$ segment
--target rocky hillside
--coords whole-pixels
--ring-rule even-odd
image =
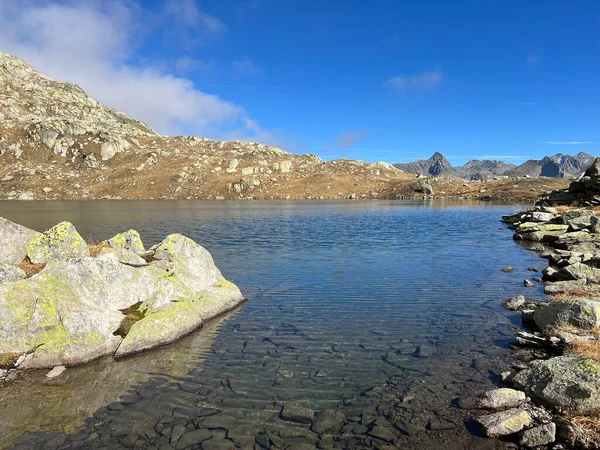
[[[495,176],[504,175],[507,171],[515,168],[516,166],[501,161],[489,160],[473,160],[468,162],[463,166],[458,168],[461,177],[470,180],[487,180]]]
[[[0,198],[42,199],[47,198],[293,198],[322,197],[326,198],[375,197],[391,183],[413,178],[389,164],[344,160],[326,162],[314,155],[297,155],[263,144],[239,141],[223,142],[197,137],[167,137],[159,135],[145,124],[125,114],[100,104],[74,84],[55,81],[36,71],[22,60],[5,53],[0,53]]]
[[[56,81],[38,72],[17,57],[0,52],[0,199],[95,199],[99,198],[148,199],[196,198],[203,199],[282,199],[401,198],[415,196],[450,196],[474,198],[531,198],[545,190],[567,186],[515,179],[509,185],[503,180],[490,180],[484,186],[459,179],[460,171],[453,168],[441,154],[437,153],[428,161],[403,166],[403,170],[384,162],[372,163],[347,159],[324,161],[312,154],[298,155],[264,144],[239,141],[222,142],[195,136],[163,137],[143,123],[123,113],[100,104],[74,84]],[[414,182],[415,175],[407,172],[420,172],[434,178],[428,188]],[[439,175],[449,176],[448,180],[435,180]],[[474,179],[483,181],[490,177],[481,176]]]

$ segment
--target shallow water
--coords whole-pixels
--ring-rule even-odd
[[[0,215],[41,231],[62,220],[71,220],[85,238],[104,239],[130,228],[137,229],[148,247],[169,233],[182,232],[210,250],[225,276],[239,286],[249,301],[235,311],[176,344],[116,362],[109,358],[69,370],[56,381],[46,382],[42,374],[27,374],[0,394],[0,445],[22,448],[146,448],[213,448],[268,446],[280,448],[385,448],[385,444],[398,448],[502,448],[501,442],[480,438],[464,425],[469,414],[452,406],[452,400],[465,393],[492,388],[509,361],[507,345],[518,316],[501,308],[501,299],[524,292],[531,298],[544,298],[541,288],[524,288],[521,280],[532,275],[526,268],[542,264],[534,253],[523,250],[500,224],[500,215],[516,210],[519,206],[463,203],[379,201],[313,202],[98,201],[90,202],[0,202]],[[327,432],[311,432],[311,425],[281,419],[280,410],[286,404],[300,404],[316,411],[331,409],[345,414]],[[507,264],[517,268],[512,274],[499,272]]]

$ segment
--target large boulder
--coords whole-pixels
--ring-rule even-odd
[[[104,355],[122,356],[153,348],[173,341],[202,326],[203,322],[232,309],[243,301],[243,296],[236,286],[224,279],[207,250],[184,236],[176,234],[168,236],[160,245],[154,247],[152,261],[139,266],[120,262],[116,251],[101,252],[97,257],[65,257],[65,252],[40,251],[40,255],[50,258],[42,271],[32,277],[0,284],[0,355],[28,355],[20,368],[42,368],[82,363]],[[135,257],[140,258],[130,250],[119,248]],[[57,241],[48,238],[49,246]],[[67,230],[71,227],[58,228]]]
[[[597,283],[600,279],[600,269],[593,267],[587,265],[579,262],[575,262],[562,268],[555,274],[554,278],[559,281],[578,280],[586,280],[586,282]]]
[[[555,300],[537,309],[534,313],[534,322],[541,330],[545,330],[563,326],[571,326],[584,329],[591,329],[600,326],[600,302],[590,299],[570,299],[572,300],[559,301]]]
[[[581,356],[560,356],[546,360],[537,360],[532,362],[527,369],[521,371],[512,380],[514,385],[547,406],[579,411],[584,412],[600,409],[600,362],[596,362]]]
[[[4,264],[0,264],[0,284],[5,282],[14,281],[25,278],[26,276],[25,272],[21,269],[12,265]]]
[[[27,255],[33,264],[46,263],[53,259],[86,257],[90,255],[88,246],[70,222],[61,222],[50,229],[30,240],[27,250]]]
[[[0,217],[0,264],[15,264],[21,262],[27,255],[27,249],[30,241],[41,234],[40,233],[22,226]]]

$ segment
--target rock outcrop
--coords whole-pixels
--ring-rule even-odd
[[[0,358],[22,368],[42,368],[83,363],[104,355],[122,356],[150,349],[173,341],[201,327],[205,321],[234,308],[243,301],[243,296],[235,285],[224,279],[208,251],[190,239],[178,234],[169,235],[165,240],[146,251],[137,232],[132,230],[109,240],[97,257],[91,257],[87,246],[70,223],[64,222],[41,234],[34,234],[27,247],[27,254],[32,262],[40,262],[41,271],[28,278],[19,273],[0,279]],[[23,249],[22,241],[16,241],[14,255]],[[8,249],[14,243],[2,240],[0,246]],[[4,227],[13,229],[17,226],[5,220]]]

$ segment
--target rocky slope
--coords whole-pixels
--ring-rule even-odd
[[[199,137],[161,137],[149,127],[125,114],[99,104],[76,85],[54,81],[13,56],[0,52],[0,198],[68,198],[262,198],[311,197],[346,198],[352,195],[365,196],[381,191],[392,181],[412,178],[389,164],[342,160],[326,162],[313,155],[295,155],[271,146],[241,141],[221,142]]]
[[[52,80],[16,57],[0,52],[0,199],[171,199],[180,198],[217,199],[330,199],[353,198],[401,198],[427,195],[475,198],[533,198],[545,190],[567,187],[547,182],[515,179],[509,184],[504,180],[489,180],[485,184],[475,183],[465,185],[458,170],[453,169],[443,155],[435,154],[429,164],[413,168],[434,177],[426,182],[436,185],[431,192],[414,182],[415,176],[384,162],[374,163],[344,159],[325,162],[313,154],[297,155],[268,145],[239,141],[222,142],[195,136],[162,137],[146,125],[125,114],[100,104],[75,85]],[[446,180],[436,181],[440,175],[451,175]],[[487,180],[487,175],[473,178]]]

